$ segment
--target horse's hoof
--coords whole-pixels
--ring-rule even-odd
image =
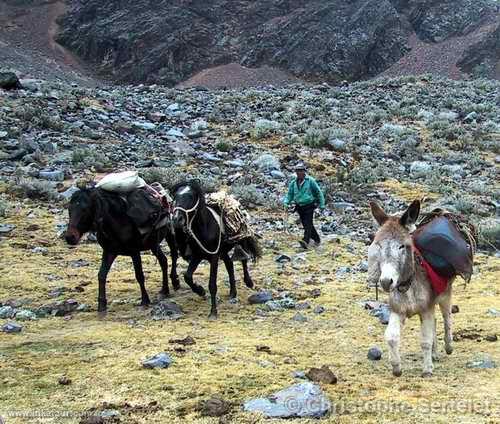
[[[423,377],[421,378],[428,378],[432,377],[433,373],[432,375],[432,372],[426,371],[427,372],[423,372],[421,376]]]
[[[103,310],[98,310],[98,318],[102,319],[105,318],[106,318],[107,314],[107,310],[105,309]]]
[[[159,300],[163,300],[167,298],[170,298],[171,296],[169,292],[160,291],[158,294],[158,296]]]
[[[245,281],[245,285],[249,288],[253,288],[254,286],[254,284],[252,280],[247,280],[249,281]]]
[[[440,360],[440,356],[437,354],[433,354],[432,357],[433,362],[439,362]]]
[[[177,278],[172,278],[171,276],[172,285],[174,290],[176,290],[176,291],[180,289],[180,280]]]
[[[208,317],[208,320],[213,321],[217,320],[218,316],[217,313],[211,312]]]
[[[452,354],[453,350],[453,347],[451,346],[445,346],[445,350],[448,355]]]
[[[402,374],[402,370],[399,368],[393,368],[393,372],[392,370],[393,376],[398,377],[400,377]]]
[[[193,291],[201,297],[205,297],[206,293],[204,288],[202,286],[196,285],[195,285],[193,289]]]

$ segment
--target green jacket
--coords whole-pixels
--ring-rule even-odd
[[[297,205],[302,206],[314,203],[318,204],[321,209],[325,209],[325,198],[317,182],[313,177],[306,175],[303,183],[299,189],[296,177],[290,182],[287,195],[284,201],[285,206],[295,203]]]

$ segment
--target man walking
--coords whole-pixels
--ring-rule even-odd
[[[288,189],[288,193],[284,201],[285,208],[288,208],[291,204],[295,204],[295,209],[298,213],[304,229],[304,237],[299,243],[306,250],[309,246],[310,239],[312,238],[316,244],[316,246],[320,244],[320,237],[314,226],[313,220],[314,216],[314,210],[319,206],[321,210],[325,210],[325,201],[324,196],[318,184],[314,178],[306,174],[306,169],[305,165],[301,163],[295,167],[296,176],[290,183]]]

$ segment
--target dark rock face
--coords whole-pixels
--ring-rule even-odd
[[[119,1],[103,2],[96,0],[83,1],[77,0],[60,23],[62,30],[57,40],[86,60],[95,64],[101,72],[114,76],[118,81],[137,82],[157,82],[170,85],[182,81],[201,69],[235,61],[250,66],[271,65],[287,70],[298,76],[327,79],[333,81],[344,79],[352,80],[374,75],[383,70],[399,59],[405,51],[407,32],[390,0],[375,2],[364,0],[351,1],[343,0],[313,1],[286,0],[256,1],[196,0],[187,1],[179,0],[155,2],[154,7],[147,1]]]
[[[481,75],[479,76],[500,77],[500,25],[487,36],[469,48],[459,62],[458,65],[462,70],[469,73],[474,71],[476,67],[482,65],[485,69],[485,75]]]
[[[11,72],[1,72],[0,70],[0,88],[7,90],[17,89],[21,89],[22,87],[20,82],[17,77],[15,73]]]
[[[398,11],[406,17],[419,37],[424,41],[435,42],[439,42],[454,36],[463,35],[475,29],[488,18],[492,17],[497,10],[497,6],[490,0],[391,0],[391,2]]]

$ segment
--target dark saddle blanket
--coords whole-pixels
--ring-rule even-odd
[[[435,272],[441,276],[450,279],[459,275],[468,283],[472,275],[473,269],[473,256],[475,249],[475,228],[461,217],[439,210],[435,210],[423,219],[416,230],[413,234],[414,243],[416,247]]]
[[[167,226],[170,222],[170,212],[164,200],[153,190],[146,187],[136,189],[128,193],[117,193],[102,191],[103,198],[117,206],[120,205],[119,209],[129,217],[133,222],[142,236],[146,236],[154,230]],[[118,208],[112,208],[117,210]]]

